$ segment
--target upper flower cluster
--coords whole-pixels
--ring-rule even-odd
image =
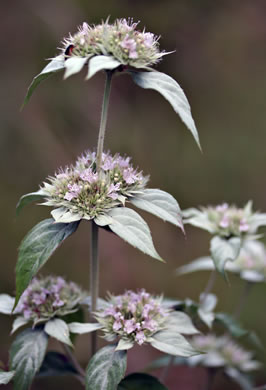
[[[134,23],[132,19],[117,19],[113,24],[109,24],[108,21],[99,25],[89,26],[86,22],[78,28],[78,32],[63,40],[63,47],[62,51],[66,58],[74,56],[84,58],[88,58],[94,55],[110,55],[117,60],[123,65],[127,65],[139,68],[144,68],[157,63],[162,56],[167,54],[159,51],[158,37],[151,33],[136,30],[138,23]]]
[[[40,192],[46,199],[45,205],[60,207],[52,213],[53,217],[59,222],[62,215],[71,214],[72,221],[84,218],[89,220],[96,217],[100,214],[107,210],[120,205],[124,205],[127,198],[143,190],[148,179],[140,172],[133,168],[129,157],[123,157],[118,154],[113,156],[108,153],[103,153],[101,169],[100,175],[96,171],[96,156],[94,152],[88,151],[78,159],[75,165],[62,169],[52,177],[48,178],[50,183],[44,182]]]
[[[85,294],[75,283],[71,282],[67,283],[62,277],[52,277],[51,276],[41,279],[35,278],[29,286],[24,292],[15,310],[15,314],[19,314],[26,320],[32,321],[35,323],[42,321],[46,321],[55,316],[62,316],[75,311],[78,309],[78,304],[84,299]]]
[[[253,359],[253,354],[250,352],[245,350],[231,339],[227,336],[222,336],[218,337],[212,334],[207,335],[200,335],[194,336],[191,342],[194,347],[206,352],[206,353],[191,359],[199,362],[206,366],[213,367],[233,367],[243,372],[246,372],[258,369],[260,367],[260,363],[254,360]]]
[[[116,338],[118,336],[132,342],[137,342],[140,346],[155,333],[164,328],[170,311],[162,307],[161,303],[162,299],[160,298],[154,298],[143,289],[136,293],[132,291],[126,291],[123,295],[115,296],[111,296],[109,306],[103,310],[98,311],[96,314],[99,323],[103,325],[103,330],[108,339]]]
[[[238,236],[238,237],[250,234],[255,234],[259,226],[266,225],[266,214],[254,213],[252,210],[252,205],[249,201],[244,208],[238,208],[234,206],[230,206],[226,203],[213,207],[212,206],[206,207],[202,207],[200,210],[196,209],[189,209],[183,212],[185,219],[184,223],[189,223],[193,225],[207,230],[211,233],[224,237],[229,238],[233,236]]]

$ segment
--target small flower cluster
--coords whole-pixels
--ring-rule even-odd
[[[111,340],[120,337],[131,342],[137,342],[140,346],[155,333],[164,328],[167,321],[169,311],[161,306],[161,298],[155,298],[153,297],[143,289],[136,293],[131,291],[127,291],[122,295],[110,297],[110,305],[106,308],[101,310],[96,313],[96,317],[99,323],[103,325],[103,330],[107,339]]]
[[[238,268],[243,271],[244,270],[249,270],[258,272],[266,277],[266,250],[264,244],[258,241],[247,241],[244,245],[237,260],[234,262],[234,266]]]
[[[253,354],[250,352],[245,350],[227,336],[222,336],[218,337],[212,334],[207,335],[197,335],[192,338],[191,343],[194,347],[206,353],[197,357],[197,360],[201,362],[203,365],[210,366],[221,366],[233,367],[243,372],[246,372],[258,369],[260,367],[260,363],[254,360],[253,359]]]
[[[61,277],[52,277],[51,276],[41,279],[35,278],[21,296],[20,300],[15,310],[15,314],[19,314],[24,318],[35,323],[42,321],[48,320],[56,315],[57,316],[63,316],[72,312],[75,312],[78,308],[79,303],[84,299],[85,293],[73,282],[68,283]]]
[[[208,217],[211,222],[215,225],[216,231],[219,234],[223,236],[239,236],[249,231],[249,225],[248,221],[251,214],[244,209],[234,207],[234,206],[229,207],[227,203],[213,207],[209,207],[207,210]]]
[[[159,51],[158,37],[149,32],[141,31],[136,30],[138,23],[133,23],[133,20],[117,19],[113,24],[109,24],[108,21],[96,26],[89,26],[86,22],[78,28],[78,32],[63,40],[63,53],[67,58],[73,56],[89,58],[94,55],[110,55],[124,65],[132,66],[138,68],[145,68],[158,62],[163,55],[168,54]]]
[[[52,177],[48,178],[50,183],[44,182],[43,186],[41,190],[46,199],[45,205],[61,207],[77,216],[76,220],[83,219],[92,219],[107,210],[120,205],[124,205],[127,198],[143,190],[148,180],[148,177],[144,177],[142,173],[133,168],[129,157],[123,157],[118,154],[113,156],[108,153],[103,153],[101,169],[101,174],[97,173],[95,167],[96,154],[89,151],[78,159],[75,165],[61,170]]]

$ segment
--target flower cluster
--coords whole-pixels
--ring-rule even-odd
[[[24,319],[35,322],[46,321],[55,316],[62,316],[77,311],[79,305],[86,295],[74,282],[67,283],[62,277],[52,277],[50,276],[42,279],[35,278],[24,292],[21,297],[15,310],[15,314],[20,314]]]
[[[242,271],[254,271],[266,277],[266,252],[265,245],[258,241],[247,241],[244,245],[241,251],[239,256],[234,263],[235,267]]]
[[[165,327],[169,313],[167,309],[162,307],[161,302],[162,298],[154,298],[143,289],[136,293],[131,291],[127,291],[122,295],[110,297],[110,305],[106,308],[101,310],[96,313],[97,320],[103,325],[103,330],[107,338],[111,340],[120,337],[130,341],[134,343],[135,342],[141,345],[151,337],[152,335]]]
[[[194,347],[203,351],[207,353],[189,359],[194,360],[206,366],[213,367],[233,367],[243,372],[246,372],[258,369],[260,367],[260,363],[254,360],[253,359],[253,354],[250,352],[245,350],[230,338],[227,336],[221,336],[219,337],[212,334],[206,335],[197,335],[192,338],[191,342]]]
[[[109,24],[108,21],[99,25],[89,26],[86,22],[78,28],[78,32],[63,40],[63,53],[67,58],[72,56],[89,58],[94,55],[111,55],[123,65],[127,65],[139,68],[145,68],[158,62],[163,55],[168,54],[159,51],[158,37],[151,33],[136,30],[138,23],[134,23],[132,19],[117,19],[113,24]]]
[[[184,211],[183,214],[185,218],[184,222],[199,227],[208,231],[212,234],[218,235],[222,237],[229,238],[234,236],[241,237],[254,234],[260,226],[266,226],[266,214],[256,213],[252,212],[252,203],[248,202],[244,208],[238,208],[234,206],[230,206],[226,203],[216,206],[202,207],[200,210],[196,209],[189,209]]]
[[[108,153],[103,153],[100,175],[96,171],[96,156],[94,152],[88,151],[78,159],[75,165],[62,169],[53,176],[48,178],[50,183],[44,182],[41,191],[46,200],[43,204],[60,208],[59,212],[52,213],[53,217],[60,222],[60,216],[70,212],[73,220],[79,220],[83,218],[89,220],[114,207],[125,204],[125,200],[143,190],[148,180],[148,177],[144,177],[142,173],[133,168],[129,157],[123,157],[118,154],[113,156]]]

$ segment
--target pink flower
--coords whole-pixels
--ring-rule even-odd
[[[229,222],[230,222],[228,217],[226,216],[224,216],[221,221],[220,220],[219,226],[223,228],[227,228],[229,226]]]
[[[121,329],[122,325],[120,321],[115,321],[113,324],[113,330],[115,331],[119,331],[117,330]]]
[[[91,168],[89,168],[85,170],[80,174],[80,178],[84,181],[88,181],[86,182],[92,183],[96,181],[97,181],[98,177],[98,174],[93,172]]]
[[[127,33],[124,39],[120,44],[121,47],[127,50],[128,50],[129,54],[129,58],[138,58],[138,55],[136,51],[136,47],[137,45],[134,39],[131,39]]]
[[[80,186],[76,184],[70,185],[72,184],[68,184],[68,189],[69,191],[65,194],[64,199],[69,200],[67,201],[71,201],[73,198],[77,198],[81,190]]]
[[[120,187],[120,183],[115,184],[115,186],[113,183],[109,185],[107,196],[113,199],[113,200],[117,199],[119,195],[116,193],[119,191]]]
[[[137,332],[136,336],[136,340],[139,345],[141,345],[145,342],[146,338],[143,331],[138,331],[140,332]]]
[[[156,330],[158,326],[157,322],[155,320],[149,319],[145,319],[142,324],[143,328],[150,330],[152,332]]]
[[[227,203],[223,203],[223,204],[216,206],[216,211],[220,212],[224,212],[228,209],[229,205]]]
[[[151,48],[153,44],[154,40],[154,34],[147,32],[149,33],[144,33],[143,35],[144,41],[144,45],[149,48]]]
[[[240,223],[239,228],[240,232],[247,232],[249,230],[249,226],[244,218],[240,220]]]
[[[132,320],[125,320],[124,325],[124,330],[125,330],[127,334],[129,334],[135,331],[136,327],[136,324],[134,319],[130,319]]]
[[[134,184],[136,182],[137,178],[137,176],[134,171],[133,168],[128,168],[123,171],[123,177],[126,183],[129,184]]]

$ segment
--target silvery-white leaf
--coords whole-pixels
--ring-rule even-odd
[[[72,346],[72,344],[70,338],[70,334],[68,326],[65,321],[62,320],[58,318],[57,318],[49,320],[45,325],[44,330],[49,336],[50,336],[70,346]]]
[[[134,342],[132,341],[131,341],[121,338],[119,341],[117,346],[115,350],[117,351],[120,350],[126,350],[130,349],[134,346]]]
[[[22,196],[16,206],[16,215],[18,216],[21,210],[28,204],[35,201],[43,199],[47,195],[46,190],[45,192],[42,188],[35,192],[26,194]]]
[[[180,311],[173,311],[175,312],[171,312],[167,318],[166,325],[167,329],[170,329],[176,332],[188,335],[192,334],[196,334],[200,333],[194,326],[189,316],[186,314]]]
[[[29,320],[25,318],[20,316],[21,317],[17,317],[14,321],[12,325],[12,329],[11,333],[12,335],[15,331],[29,322]]]
[[[210,329],[212,326],[213,322],[215,318],[215,314],[212,312],[208,312],[203,310],[199,308],[198,311],[197,310],[199,316],[203,323],[205,323]]]
[[[218,236],[212,238],[210,247],[211,255],[217,270],[225,276],[225,266],[227,261],[234,261],[238,257],[241,247],[242,242],[240,237],[233,237],[229,239],[222,238]]]
[[[226,367],[225,369],[225,373],[237,383],[242,389],[243,390],[253,390],[253,385],[247,376],[246,376],[234,367]]]
[[[0,313],[5,314],[11,314],[14,306],[15,300],[16,299],[12,297],[7,294],[0,294]]]
[[[188,357],[199,354],[199,352],[192,347],[192,345],[180,334],[172,330],[162,330],[153,335],[149,340],[150,344],[155,348],[163,352],[168,354],[177,356]]]
[[[103,299],[102,298],[98,298],[97,301],[97,310],[103,310],[111,305],[109,303]],[[91,309],[91,296],[87,296],[81,303],[81,304],[88,305],[90,311]]]
[[[266,213],[255,213],[248,219],[249,231],[251,233],[256,233],[257,229],[262,226],[266,226]]]
[[[112,231],[127,242],[138,249],[154,258],[158,260],[163,261],[155,249],[153,243],[151,235],[149,228],[147,224],[135,211],[125,207],[118,207],[109,211],[108,214],[112,219],[112,222],[109,226]]]
[[[179,227],[183,230],[182,214],[179,206],[177,202],[174,197],[166,192],[159,189],[144,189],[142,194],[133,197],[130,201],[133,205],[154,215]]]
[[[64,75],[64,79],[65,79],[76,73],[80,72],[85,64],[88,60],[88,58],[86,57],[80,57],[75,56],[68,58],[65,62],[65,68],[66,70]]]
[[[181,275],[186,274],[192,272],[204,270],[214,270],[215,268],[213,261],[210,257],[201,257],[195,260],[190,263],[184,265],[180,267],[176,270],[177,275]]]
[[[115,346],[111,345],[107,345],[98,351],[91,359],[86,370],[86,375],[85,379],[86,383],[86,390],[112,390],[117,389],[118,384],[122,380],[124,376],[126,371],[127,359],[127,351],[115,351]]]
[[[188,101],[182,89],[178,83],[174,79],[167,75],[163,73],[155,71],[147,72],[137,72],[131,71],[130,73],[135,83],[139,86],[145,89],[152,89],[158,92],[170,103],[174,110],[180,117],[187,127],[191,132],[200,149],[200,143],[198,133],[194,121],[192,117],[190,106]]]
[[[68,324],[69,331],[72,333],[79,334],[83,334],[92,332],[100,329],[104,326],[98,323],[82,323],[74,322]]]
[[[98,226],[105,226],[111,224],[113,221],[111,217],[105,214],[102,214],[98,216],[94,219],[94,221]]]
[[[7,371],[0,371],[0,385],[4,385],[8,384],[11,381],[15,374],[15,371],[5,372]]]
[[[265,282],[265,278],[264,275],[254,270],[244,270],[240,272],[240,276],[241,278],[246,280],[250,282]]]
[[[121,63],[110,56],[100,55],[98,55],[90,59],[88,66],[88,74],[86,79],[90,79],[92,77],[98,72],[102,70],[112,70],[120,66],[122,64]]]
[[[183,217],[187,219],[185,219],[183,220],[184,224],[189,224],[191,225],[205,230],[212,234],[215,233],[215,230],[212,222],[209,221],[208,216],[203,213],[201,213],[198,215],[192,216],[187,218],[183,211]]]
[[[65,66],[64,55],[60,55],[52,59],[44,69],[36,76],[34,78],[28,89],[26,96],[23,103],[22,107],[26,104],[27,104],[34,91],[39,84],[43,81],[49,77],[54,73],[64,69]]]
[[[203,311],[208,312],[213,311],[217,304],[217,296],[214,294],[211,293],[207,294],[201,294],[200,297],[200,307]]]
[[[81,218],[79,214],[70,212],[70,211],[63,207],[61,207],[51,211],[51,214],[55,221],[55,223],[68,223],[75,222],[81,220]]]

